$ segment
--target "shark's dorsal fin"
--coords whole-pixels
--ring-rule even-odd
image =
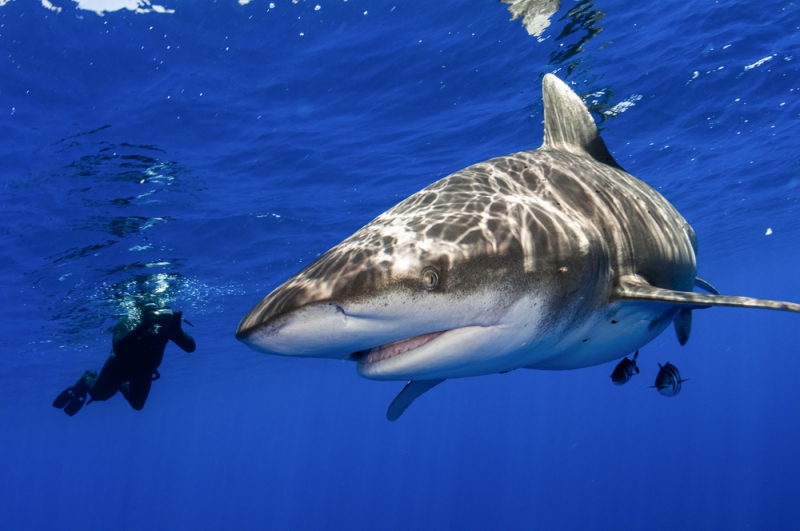
[[[657,288],[651,285],[639,276],[627,276],[620,279],[618,286],[613,291],[612,300],[623,301],[639,301],[670,304],[675,307],[690,309],[702,309],[714,306],[720,306],[767,309],[800,313],[800,304],[788,302],[735,296],[730,296],[679,291]]]
[[[545,74],[543,81],[544,118],[545,123],[544,138],[542,149],[559,151],[593,159],[604,164],[618,169],[622,169],[616,162],[608,151],[591,115],[581,99],[562,81],[553,74]]]
[[[401,391],[390,405],[387,412],[387,419],[390,421],[396,421],[411,404],[414,400],[432,388],[444,381],[440,379],[438,380],[429,380],[409,381],[405,387]]]

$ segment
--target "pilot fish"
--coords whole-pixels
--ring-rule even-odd
[[[624,358],[615,368],[610,376],[614,385],[622,385],[628,382],[634,374],[638,374],[640,371],[636,364],[636,360],[638,356],[638,349],[633,356],[633,359]]]
[[[667,397],[671,397],[677,395],[681,389],[681,383],[686,380],[681,379],[679,371],[675,366],[668,362],[663,367],[659,363],[660,370],[656,377],[655,386],[660,394]]]

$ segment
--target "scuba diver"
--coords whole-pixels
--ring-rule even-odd
[[[190,353],[197,348],[194,339],[181,328],[181,321],[192,324],[182,318],[182,311],[174,312],[168,307],[160,307],[154,303],[148,303],[142,308],[141,319],[128,316],[119,320],[113,329],[112,351],[101,370],[99,376],[94,371],[86,371],[76,384],[63,391],[53,402],[54,407],[61,409],[69,416],[75,415],[85,403],[108,400],[119,391],[135,410],[142,410],[148,396],[152,382],[160,377],[158,370],[167,344],[170,339],[183,350]],[[87,393],[91,398],[86,401]]]

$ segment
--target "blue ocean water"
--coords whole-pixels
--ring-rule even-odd
[[[641,374],[621,388],[609,383],[612,364],[566,372],[529,371],[449,381],[422,397],[395,423],[386,422],[385,409],[404,384],[361,380],[348,362],[270,357],[252,351],[232,337],[240,317],[269,291],[384,210],[439,178],[487,158],[538,147],[542,136],[541,76],[554,71],[588,102],[618,163],[663,193],[692,224],[700,239],[699,273],[724,293],[800,302],[800,232],[797,128],[800,116],[800,8],[793,2],[563,0],[528,28],[499,1],[415,2],[348,0],[165,1],[158,5],[142,0],[0,0],[1,291],[0,510],[3,529],[718,529],[791,529],[800,525],[797,443],[800,439],[799,316],[776,312],[721,308],[696,312],[691,340],[681,348],[670,329],[640,351]],[[154,293],[189,318],[199,349],[189,355],[170,345],[144,411],[133,411],[121,396],[88,406],[71,419],[49,404],[86,369],[99,370],[110,348],[110,328],[143,293]],[[665,361],[678,365],[686,382],[680,395],[668,400],[648,387]]]

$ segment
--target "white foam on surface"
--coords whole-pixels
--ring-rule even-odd
[[[771,60],[773,56],[767,56],[751,64],[745,66],[743,70],[747,71],[760,66],[766,62]]]
[[[149,0],[74,0],[79,9],[91,11],[102,17],[106,13],[113,12],[125,9],[141,14],[153,12],[164,14],[171,14],[175,12],[173,9],[169,9],[163,6],[151,4]]]

